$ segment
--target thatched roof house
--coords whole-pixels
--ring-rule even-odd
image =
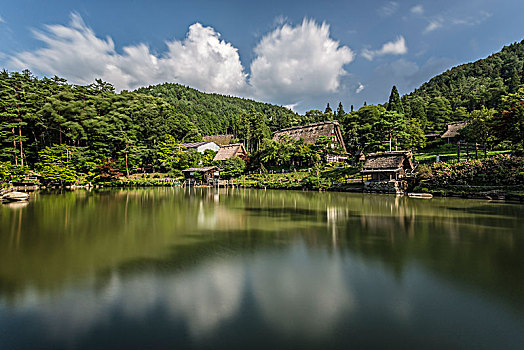
[[[459,136],[459,131],[467,125],[467,121],[463,121],[459,122],[456,122],[447,124],[447,129],[441,136],[442,139],[447,139],[448,143]]]
[[[363,169],[361,173],[365,175],[371,175],[371,179],[378,181],[397,180],[403,177],[414,169],[412,162],[412,155],[411,151],[389,151],[391,152],[372,153],[366,154]]]
[[[314,143],[322,136],[331,137],[332,141],[337,144],[346,152],[345,146],[338,121],[334,120],[335,121],[328,121],[310,124],[304,126],[300,126],[283,129],[274,133],[273,140],[280,142],[285,141],[286,138],[298,140],[303,139],[305,143]]]
[[[220,146],[229,145],[233,139],[233,135],[231,134],[224,134],[222,135],[214,135],[204,136],[203,139],[204,141],[213,142]]]
[[[229,145],[221,146],[214,158],[213,160],[216,161],[220,161],[229,159],[234,157],[238,157],[244,160],[247,160],[247,153],[243,145],[241,144],[231,144],[233,145]]]

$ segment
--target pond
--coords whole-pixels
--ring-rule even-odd
[[[217,349],[246,348],[524,348],[524,205],[464,199],[416,199],[386,195],[264,190],[185,188],[146,189],[85,191],[34,193],[29,203],[0,204],[0,349],[201,348]]]

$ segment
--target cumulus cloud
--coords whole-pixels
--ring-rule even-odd
[[[389,1],[378,9],[378,12],[381,17],[387,17],[391,16],[395,13],[396,13],[399,7],[399,6],[398,2],[393,1]]]
[[[110,82],[118,89],[133,89],[140,86],[170,81],[186,84],[202,90],[223,93],[237,93],[245,87],[246,76],[236,48],[220,38],[220,34],[210,27],[205,27],[198,23],[191,25],[185,39],[166,42],[168,49],[163,55],[154,55],[146,44],[124,47],[121,53],[117,52],[113,40],[109,37],[102,39],[96,36],[92,29],[86,26],[79,14],[72,14],[69,26],[57,25],[47,25],[45,31],[35,31],[34,36],[46,46],[33,52],[23,52],[18,54],[11,60],[10,65],[19,69],[27,68],[47,74],[57,74],[77,84],[89,84],[97,77]]]
[[[365,86],[361,83],[359,83],[359,85],[355,91],[356,95],[357,94],[364,90]]]
[[[341,77],[346,74],[343,66],[353,60],[354,54],[350,49],[331,38],[329,25],[305,19],[301,24],[293,26],[286,23],[286,18],[281,16],[277,18],[278,27],[260,40],[254,50],[256,57],[250,64],[251,74],[249,78],[240,59],[237,48],[220,38],[220,34],[213,28],[196,23],[190,26],[185,39],[167,41],[165,52],[153,53],[146,43],[127,46],[118,51],[111,37],[100,38],[83,20],[78,14],[72,13],[69,25],[47,25],[41,30],[35,30],[33,34],[43,44],[41,48],[16,54],[7,62],[11,69],[29,69],[38,74],[61,76],[76,84],[90,84],[98,77],[113,84],[118,91],[125,89],[131,90],[142,86],[167,82],[177,82],[203,91],[267,99],[279,104],[292,105],[306,98],[336,92],[339,87]]]
[[[340,46],[338,42],[330,38],[330,26],[324,23],[318,24],[314,21],[305,19],[302,24],[294,27],[286,24],[276,29],[264,37],[255,48],[256,57],[251,64],[251,71],[250,84],[254,90],[256,97],[267,99],[271,99],[276,102],[293,103],[307,96],[333,92],[337,91],[340,83],[340,77],[347,74],[343,67],[354,59],[354,53],[346,46]]]
[[[389,54],[394,55],[401,55],[407,53],[407,47],[403,36],[399,36],[395,41],[391,41],[384,44],[381,49],[375,50],[363,49],[362,56],[371,61],[376,57]]]
[[[424,9],[422,5],[418,4],[420,5],[413,6],[410,10],[410,11],[412,14],[421,15],[424,13]]]

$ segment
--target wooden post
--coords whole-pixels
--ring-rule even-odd
[[[475,143],[475,154],[477,160],[478,158],[478,145],[479,144]]]
[[[460,162],[460,148],[461,144],[459,141],[457,144],[457,162]]]
[[[467,161],[469,161],[469,145],[466,141],[466,153]]]

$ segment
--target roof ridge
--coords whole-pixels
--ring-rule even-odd
[[[338,121],[339,120],[332,120],[330,121],[318,122],[300,126],[296,126],[282,129],[275,132],[276,133],[297,129],[299,129],[311,127],[328,124],[335,124],[340,125]]]

